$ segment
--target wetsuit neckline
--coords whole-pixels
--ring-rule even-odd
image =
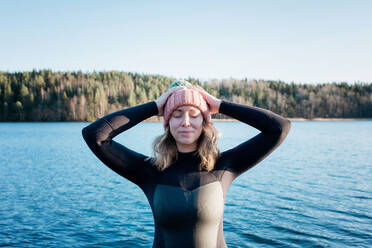
[[[178,151],[178,156],[179,160],[181,158],[186,158],[197,157],[197,150],[193,150],[195,151],[187,152],[182,152]]]
[[[185,152],[178,151],[178,153],[183,154],[191,154],[196,152],[198,150],[193,150],[195,151]]]
[[[197,170],[199,167],[200,160],[196,149],[195,151],[189,152],[178,152],[178,158],[176,164],[176,168],[184,168],[188,170]]]

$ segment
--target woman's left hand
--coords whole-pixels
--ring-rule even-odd
[[[210,109],[210,114],[219,113],[219,109],[221,102],[221,100],[211,95],[207,92],[201,87],[197,85],[194,85],[194,86],[200,93],[204,98],[208,104]]]

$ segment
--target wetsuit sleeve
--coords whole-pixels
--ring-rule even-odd
[[[155,101],[121,110],[110,114],[99,119],[82,129],[82,134],[87,144],[94,154],[106,165],[118,174],[139,185],[141,184],[144,179],[149,177],[151,172],[149,162],[146,162],[147,156],[138,153],[112,140],[116,136],[132,127],[142,121],[158,113],[158,109]]]
[[[250,106],[233,103],[232,102],[222,101],[219,110],[219,112],[245,123],[261,131],[260,133],[243,143],[231,149],[221,153],[221,157],[225,158],[225,169],[231,171],[237,176],[251,168],[266,157],[282,143],[289,131],[292,123],[287,119],[266,109]]]

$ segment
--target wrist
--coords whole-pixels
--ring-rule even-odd
[[[220,107],[222,100],[218,99],[216,99],[216,108],[218,113],[219,113]]]
[[[156,114],[161,115],[162,115],[162,107],[158,101],[156,100],[154,100],[155,103],[157,107],[158,113]]]

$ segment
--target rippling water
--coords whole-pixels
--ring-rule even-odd
[[[228,191],[225,208],[224,223],[225,240],[230,247],[372,247],[372,121],[357,121],[352,122],[293,122],[290,134],[281,146],[262,162],[235,180]],[[154,233],[152,214],[146,198],[138,187],[105,167],[90,151],[81,138],[81,129],[88,123],[0,123],[0,246],[33,247],[151,247]],[[115,139],[129,147],[147,155],[151,155],[151,142],[162,130],[161,123],[141,123]],[[217,122],[216,126],[222,133],[219,146],[223,151],[240,143],[257,133],[255,129],[237,122]]]

